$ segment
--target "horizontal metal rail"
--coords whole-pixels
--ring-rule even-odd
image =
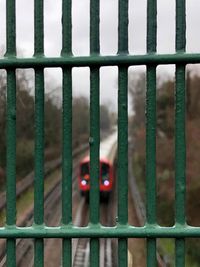
[[[156,53],[140,55],[117,55],[103,56],[99,55],[87,56],[73,56],[51,57],[34,57],[28,58],[6,57],[0,59],[0,68],[10,69],[21,68],[38,68],[38,67],[42,68],[49,67],[49,68],[54,67],[81,67],[104,66],[115,66],[147,65],[173,64],[189,64],[200,63],[200,53],[185,53],[182,52],[174,54],[156,54]]]
[[[137,227],[129,225],[119,225],[112,227],[105,227],[98,224],[91,224],[86,227],[78,227],[70,225],[64,225],[57,227],[48,227],[43,225],[34,225],[30,227],[16,227],[15,225],[11,226],[1,227],[0,230],[0,238],[37,238],[35,237],[44,238],[87,238],[91,237],[98,238],[157,238],[186,238],[190,237],[199,238],[200,236],[200,228],[186,225],[177,225],[170,227],[162,227],[158,225],[146,225],[142,227]]]

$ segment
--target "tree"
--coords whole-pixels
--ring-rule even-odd
[[[89,138],[89,105],[88,100],[87,98],[83,96],[81,96],[73,98],[73,103],[72,107],[73,111],[72,128],[73,136],[73,147],[75,147],[85,142],[88,142]]]
[[[56,106],[56,101],[54,101],[54,98],[50,96],[46,96],[45,105],[45,148],[59,146],[60,149],[61,144],[61,140],[62,132],[61,134],[62,128],[61,111],[61,107],[57,105]]]
[[[17,70],[16,73],[16,129],[17,139],[24,139],[29,140],[34,139],[34,99],[32,95],[30,93],[33,89],[33,84],[32,77],[29,72],[30,71],[24,70]]]
[[[5,162],[6,156],[5,158],[6,152],[6,72],[2,70],[0,72],[0,133],[1,131],[0,138],[0,166],[4,168],[5,168]]]
[[[164,81],[163,81],[157,91],[157,127],[158,131],[163,133],[170,138],[172,138],[174,134],[174,122],[175,124],[174,117],[174,97],[175,87],[174,80],[170,80]]]
[[[133,121],[133,123],[132,127],[135,128],[139,128],[144,127],[145,123],[145,104],[146,84],[146,76],[145,72],[141,72],[137,73],[133,72],[129,74],[129,92],[131,96],[132,100],[132,107],[134,116]]]
[[[110,130],[111,126],[111,122],[110,113],[108,107],[104,104],[105,105],[101,105],[100,108],[100,128],[102,131],[106,131]]]

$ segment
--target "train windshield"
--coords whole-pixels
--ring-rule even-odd
[[[89,175],[89,164],[87,163],[85,163],[81,165],[81,174],[82,176]]]
[[[108,180],[109,178],[109,165],[105,163],[102,163],[101,165],[101,169],[102,181]]]

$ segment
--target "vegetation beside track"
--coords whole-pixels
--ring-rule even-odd
[[[33,207],[34,191],[34,187],[32,186],[22,194],[20,196],[17,200],[16,203],[17,216],[17,220],[23,217],[23,215],[26,211],[32,207]],[[57,169],[47,176],[47,179],[44,180],[44,193],[47,194],[55,185],[60,178],[61,176],[61,171],[58,169]],[[0,210],[0,226],[3,226],[5,223],[5,218],[6,212],[4,208],[1,212]]]
[[[32,70],[17,70],[16,75],[16,177],[18,181],[29,173],[34,169],[34,143],[35,127],[34,123],[35,118],[34,111],[35,107],[34,90],[34,75]],[[61,155],[62,147],[62,117],[61,88],[57,88],[56,84],[52,81],[47,81],[47,85],[45,89],[45,96],[44,111],[45,115],[44,126],[44,143],[45,153],[44,158],[46,162],[57,158]],[[72,106],[72,144],[73,150],[82,144],[88,142],[89,138],[89,102],[87,97],[81,96],[73,97]],[[0,191],[4,191],[5,187],[6,173],[6,109],[7,79],[5,71],[1,70],[0,73],[0,133],[1,131],[0,140]],[[109,131],[115,121],[115,116],[109,108],[105,104],[100,106],[100,125],[102,131]],[[57,96],[52,92],[57,91]]]
[[[157,179],[157,216],[159,224],[165,226],[172,226],[174,223],[175,183],[175,162],[174,155],[175,151],[174,130],[175,121],[174,110],[175,98],[174,94],[175,90],[174,78],[164,78],[158,77],[157,100],[157,146],[156,159],[157,163],[156,167]],[[200,181],[199,176],[200,170],[199,159],[200,143],[199,139],[200,131],[200,122],[199,118],[200,112],[200,93],[199,88],[200,82],[200,78],[198,74],[188,70],[187,75],[186,106],[186,129],[187,155],[186,159],[187,163],[186,175],[187,185],[186,211],[187,223],[194,226],[200,226],[200,215],[198,212],[200,205],[199,192],[200,194]],[[145,201],[145,124],[145,74],[142,73],[132,77],[135,79],[130,79],[130,91],[133,97],[134,116],[133,117],[130,132],[134,141],[133,167],[134,173],[144,201]],[[200,255],[198,252],[200,248],[200,239],[186,239],[186,262],[187,266],[195,267],[199,265],[200,259]],[[170,266],[174,266],[174,240],[168,239],[160,239],[164,253],[169,258]]]

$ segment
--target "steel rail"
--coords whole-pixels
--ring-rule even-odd
[[[78,238],[72,240],[72,266],[75,267],[85,267],[89,266],[89,250],[90,252],[89,245],[89,239],[82,239]],[[88,208],[87,210],[86,207],[85,197],[84,199],[83,197],[81,201],[79,204],[74,222],[74,225],[78,227],[79,226],[80,227],[86,223],[86,220],[89,214],[88,213]],[[85,208],[86,210],[86,212],[84,212],[85,210]]]
[[[178,52],[174,54],[157,54],[155,53],[139,55],[126,54],[122,55],[111,55],[105,56],[101,55],[85,56],[71,56],[51,57],[47,57],[43,56],[39,57],[24,58],[10,57],[5,57],[0,59],[0,68],[3,69],[29,68],[36,68],[40,67],[44,68],[61,67],[77,67],[110,66],[121,66],[142,65],[155,65],[184,64],[193,64],[200,63],[200,53],[188,53]]]
[[[34,182],[34,171],[32,171],[22,179],[16,183],[16,197],[19,198],[21,194],[22,194],[32,186]],[[44,167],[45,171],[44,170],[45,176],[50,174],[60,167],[62,163],[62,160],[60,156],[59,158],[50,161],[46,163]],[[73,153],[73,157],[75,157],[82,153],[88,149],[88,145],[86,143],[79,148],[75,149]],[[6,207],[6,192],[4,191],[5,192],[0,193],[0,211]]]
[[[45,205],[44,209],[47,213],[44,219],[48,219],[48,212],[47,212],[49,209],[49,213],[52,213],[52,208],[57,205],[58,202],[61,197],[61,190],[60,192],[61,185],[60,187],[61,182],[61,178],[60,177],[53,185],[45,194],[44,199],[44,205]],[[32,241],[32,246],[30,246],[30,242],[28,242],[23,239],[18,239],[16,243],[16,247],[20,246],[23,247],[23,248],[17,258],[17,266],[21,266],[20,263],[27,253],[32,247],[33,246],[33,242]],[[20,221],[20,226],[24,226],[31,225],[33,220],[34,209],[33,204]],[[6,262],[5,247],[6,246],[2,243],[1,245],[0,266],[1,267],[5,266]],[[81,154],[85,152],[85,150],[89,147],[85,146],[84,145],[81,149],[74,151],[74,157],[78,157]],[[79,160],[77,160],[73,168],[74,170],[77,169],[78,161]],[[76,176],[74,171],[73,181],[73,185],[75,182],[75,177],[78,177]],[[49,171],[49,168],[48,170],[48,175],[50,175],[52,171]],[[55,168],[60,167],[56,164],[52,164],[57,167]],[[73,190],[73,198],[75,194]]]
[[[46,210],[47,214],[46,213],[45,219],[48,220],[48,216],[52,211],[56,211],[54,213],[54,218],[58,209],[57,210],[57,206],[60,199],[60,180],[58,184],[57,182],[54,187],[48,192],[44,203],[45,205],[44,210]],[[27,262],[31,262],[33,263],[32,266],[34,266],[34,258],[31,252],[30,254],[29,254],[31,258],[30,259],[25,255],[27,255],[29,250],[33,251],[33,240],[30,241],[30,244],[23,239],[20,239],[18,244],[17,245],[17,251],[18,253],[19,250],[20,256],[17,254],[17,266],[22,266],[21,262],[23,262],[23,260],[26,264],[27,267]],[[21,242],[22,244],[22,248],[24,248],[20,251],[19,247],[18,247]],[[31,220],[32,222],[33,216],[33,215],[32,213]],[[46,244],[46,242],[44,242],[44,247]]]
[[[76,238],[78,239],[73,239],[72,252],[72,266],[75,267],[88,267],[89,265],[90,246],[90,242],[89,238]],[[100,240],[100,267],[111,267],[112,265],[112,242],[110,238],[103,238],[101,239]],[[87,219],[88,213],[88,208],[86,213],[85,211],[86,205],[84,198],[80,203],[77,212],[74,224],[75,226],[80,227],[86,223],[85,220]],[[113,211],[112,207],[114,203],[113,204],[111,200],[108,205],[101,204],[103,218],[104,222],[107,226],[111,226],[113,223],[113,219],[110,212]]]
[[[30,261],[33,257],[31,257],[32,252],[28,254],[29,249],[31,252],[33,249],[33,240],[30,240],[30,242],[25,241],[27,240],[21,239],[20,239],[17,245],[17,266],[22,266],[22,262],[25,262],[27,267],[27,262],[31,262]],[[59,183],[57,183],[53,189],[51,193],[52,194],[48,193],[44,203],[45,203],[45,209],[52,210],[56,207],[60,197],[59,190]],[[27,254],[30,255],[31,258],[31,259],[27,258]],[[32,215],[31,218],[31,222],[33,218],[33,216]],[[23,248],[21,249],[20,250],[20,245]],[[34,262],[33,260],[32,262]]]
[[[47,208],[49,204],[55,204],[55,201],[57,205],[57,201],[60,196],[61,195],[55,194],[56,189],[57,191],[60,185],[60,180],[53,185],[53,187],[45,194],[44,198],[45,202],[44,201],[45,207],[46,208]],[[28,253],[26,252],[33,247],[33,243],[32,241],[32,246],[30,246],[29,242],[23,239],[18,239],[16,243],[16,247],[18,252],[18,247],[23,247],[23,249],[21,249],[17,258],[17,266],[21,266],[19,265],[24,256]],[[22,225],[32,224],[33,218],[33,204],[30,209],[26,215],[21,222]],[[6,255],[4,255],[0,263],[0,267],[1,267],[5,266],[6,260]],[[53,194],[53,198],[52,200],[52,196]],[[48,208],[52,208],[52,206]],[[5,253],[5,251],[3,252]],[[1,254],[2,256],[2,253]]]
[[[59,215],[58,214],[58,204],[61,199],[61,177],[54,185],[46,194],[44,199],[45,201],[45,208],[44,206],[45,215],[44,219],[48,222],[48,225],[53,223],[56,215],[58,215],[59,221],[61,221],[61,216]],[[25,244],[25,247],[23,252],[21,255],[21,259],[17,261],[19,262],[18,266],[22,266],[20,264],[20,260],[23,260],[23,257],[26,256],[28,250],[32,248],[33,246],[33,241],[32,243],[32,247],[25,243],[24,239],[21,239],[21,242]],[[77,169],[78,161],[79,160],[77,160],[73,167],[74,171],[72,172],[74,173],[73,178],[73,185],[75,184],[77,175],[75,172],[75,169]],[[35,266],[34,265],[34,255],[31,256],[33,257],[29,260],[26,260],[29,262],[29,267]],[[48,242],[48,240],[45,240],[44,243],[44,247],[46,247]],[[53,212],[54,216],[49,221],[50,216]],[[73,193],[72,197],[74,198],[75,194],[76,194],[74,190]],[[81,154],[79,153],[78,153],[77,156]],[[82,153],[84,152],[83,150]]]
[[[113,266],[113,259],[114,257],[117,258],[117,255],[114,255],[112,248],[113,247],[113,243],[111,238],[102,238],[104,239],[100,239],[100,267],[109,267]],[[114,214],[114,205],[116,205],[116,199],[113,199],[113,194],[115,193],[116,195],[116,192],[113,191],[112,197],[109,201],[109,203],[101,204],[103,205],[102,214],[105,218],[104,217],[105,222],[101,222],[108,227],[114,225],[116,214]]]
[[[89,265],[89,260],[90,250],[89,239],[78,239],[77,242],[75,254],[73,259],[73,263],[72,266],[75,267],[88,267]]]

